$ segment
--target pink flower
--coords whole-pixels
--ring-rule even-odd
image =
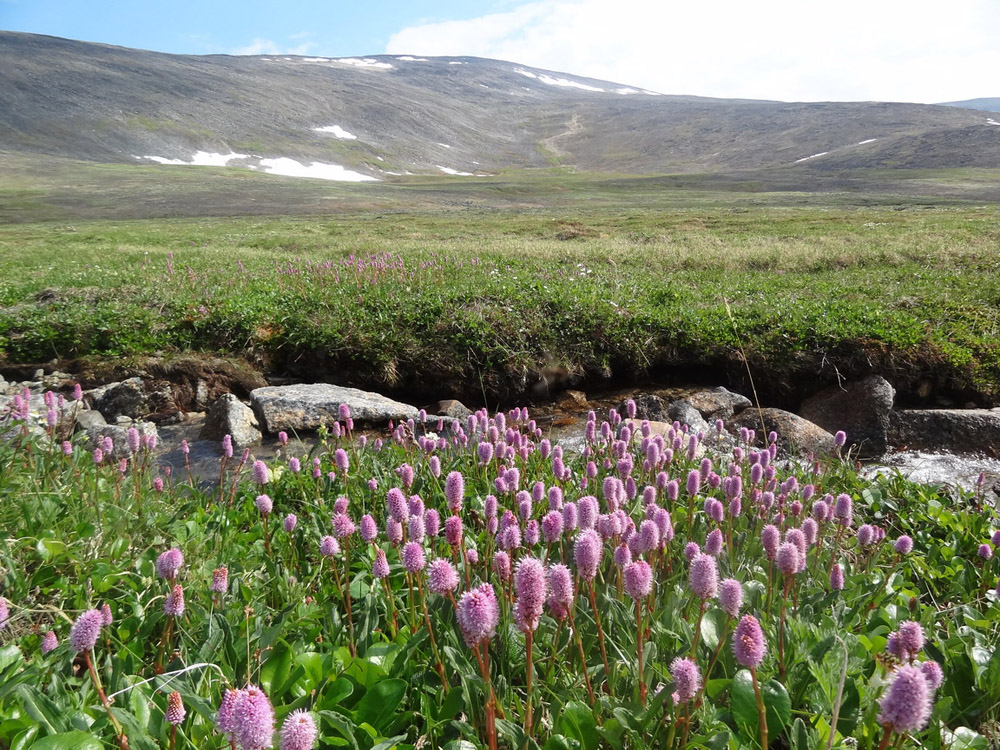
[[[692,559],[689,576],[689,584],[692,591],[704,601],[715,597],[718,589],[718,575],[715,558],[706,554],[698,554]]]
[[[176,547],[162,553],[156,560],[156,567],[158,576],[168,580],[173,580],[184,563],[184,558],[182,552]]]
[[[649,596],[652,591],[652,569],[645,560],[638,560],[629,564],[624,570],[624,589],[635,601],[640,601]]]
[[[493,587],[489,584],[483,584],[464,593],[458,603],[457,619],[465,641],[470,648],[485,640],[491,639],[495,634],[499,619],[499,607]]]
[[[175,584],[172,589],[171,593],[165,597],[163,608],[166,615],[172,617],[182,617],[185,611],[185,604],[183,588],[179,584]]]
[[[41,645],[41,652],[43,655],[47,654],[58,647],[58,639],[54,631],[48,631],[43,638]]]
[[[737,617],[741,608],[743,599],[743,592],[741,583],[737,580],[732,578],[722,580],[720,587],[719,599],[721,607],[726,614],[732,617]]]
[[[790,542],[785,542],[779,546],[776,555],[776,561],[778,569],[783,575],[790,576],[798,572],[800,564],[799,550],[797,546]]]
[[[373,542],[378,537],[378,530],[375,520],[371,514],[366,514],[361,518],[360,525],[360,534],[363,541],[367,543]]]
[[[549,596],[547,602],[550,612],[555,619],[562,620],[567,616],[572,605],[574,592],[572,574],[567,566],[558,563],[551,566],[548,571]]]
[[[895,542],[894,547],[895,551],[900,554],[903,555],[909,554],[913,548],[913,539],[907,535],[901,535]]]
[[[514,586],[517,598],[515,605],[515,618],[518,628],[525,632],[537,629],[539,620],[542,613],[547,591],[547,583],[544,565],[534,557],[526,557],[518,564],[514,579]]]
[[[701,680],[701,674],[697,666],[690,658],[674,658],[670,666],[671,675],[675,683],[678,702],[685,702],[693,700],[700,688]]]
[[[502,581],[506,583],[511,579],[511,561],[508,553],[502,550],[495,553],[493,563],[493,567],[495,572]]]
[[[880,702],[881,712],[878,717],[879,723],[900,734],[919,731],[925,727],[930,716],[933,692],[921,668],[910,666],[901,666],[892,673],[889,684]]]
[[[715,527],[708,535],[706,540],[704,549],[706,554],[715,557],[721,552],[723,545],[723,537],[721,529]]]
[[[210,589],[214,593],[224,594],[228,589],[228,568],[225,566],[221,566],[213,571],[213,577]]]
[[[428,588],[432,593],[443,594],[453,591],[458,587],[459,581],[458,574],[451,562],[443,558],[435,558],[427,567],[427,572]]]
[[[422,545],[414,541],[410,541],[404,546],[403,553],[403,563],[408,572],[413,573],[417,573],[425,568],[426,562],[425,554]]]
[[[763,527],[761,534],[761,543],[769,560],[774,560],[777,553],[780,542],[780,530],[775,526],[770,524]]]
[[[318,732],[315,722],[308,712],[299,709],[290,713],[283,722],[280,734],[279,750],[312,750],[318,737]]]
[[[578,534],[574,547],[574,557],[579,575],[586,580],[593,580],[596,575],[602,554],[603,544],[599,534],[591,528],[586,528]]]
[[[227,688],[224,692],[217,714],[216,724],[220,731],[230,735],[234,734],[236,727],[236,706],[244,691],[240,689],[231,689]]]
[[[249,685],[241,691],[234,707],[235,728],[232,734],[243,750],[262,750],[273,746],[274,724],[274,711],[270,701],[264,692],[257,686]]]
[[[380,548],[376,550],[376,557],[373,563],[373,569],[372,567],[373,576],[377,579],[383,579],[388,577],[390,571],[386,555],[384,550]]]
[[[267,484],[270,479],[270,472],[266,464],[260,460],[254,461],[252,473],[253,480],[256,484],[261,485]]]
[[[464,477],[459,471],[452,471],[447,475],[445,485],[445,496],[449,509],[453,514],[461,512],[464,496]]]
[[[463,537],[463,524],[460,516],[452,515],[445,520],[445,538],[448,544],[454,548],[461,546]]]
[[[405,521],[409,514],[407,500],[402,490],[398,488],[391,488],[386,496],[386,506],[388,515],[394,520],[401,524]]]
[[[286,532],[289,533],[293,532],[297,525],[297,517],[295,513],[290,513],[286,515],[283,521],[283,527]]]
[[[740,621],[733,636],[732,645],[735,658],[740,665],[750,669],[755,668],[762,662],[766,652],[766,644],[763,632],[757,619],[751,615],[744,615]]]
[[[273,503],[270,497],[266,494],[261,494],[256,497],[255,502],[255,506],[262,515],[269,515],[273,509]]]
[[[183,704],[181,694],[176,691],[172,691],[168,697],[168,703],[164,717],[166,722],[172,725],[178,725],[182,723],[186,716],[186,711]]]
[[[327,535],[322,538],[320,544],[320,554],[324,557],[332,557],[336,555],[340,552],[340,545],[335,537]]]

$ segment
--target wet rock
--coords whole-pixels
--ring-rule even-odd
[[[711,421],[718,419],[728,420],[735,414],[752,405],[752,401],[741,394],[732,392],[724,387],[718,387],[696,392],[686,399],[706,420]]]
[[[106,425],[107,423],[103,415],[98,411],[90,409],[79,409],[75,415],[75,430],[87,432],[92,428]]]
[[[564,391],[559,395],[557,403],[564,408],[586,407],[588,403],[586,394],[578,390],[569,389]]]
[[[670,403],[667,408],[667,413],[669,420],[676,421],[689,426],[689,431],[696,434],[700,432],[708,434],[710,427],[700,412],[692,403],[685,399],[680,399]]]
[[[847,434],[847,445],[856,446],[860,456],[864,458],[881,456],[888,447],[889,416],[892,409],[895,393],[893,386],[881,376],[873,375],[861,380],[830,387],[803,402],[798,412],[800,416],[832,433],[842,430]]]
[[[250,395],[251,403],[260,423],[267,432],[315,430],[324,425],[329,426],[338,420],[341,403],[347,405],[355,422],[379,424],[394,420],[417,419],[418,411],[415,407],[395,401],[376,393],[362,391],[358,389],[327,384],[305,384],[301,385],[272,386],[255,389]]]
[[[148,401],[142,379],[138,377],[134,377],[127,380],[109,386],[99,395],[95,397],[94,406],[108,420],[113,420],[122,415],[135,419],[144,416],[148,411]]]
[[[674,419],[669,413],[668,405],[661,397],[651,394],[637,394],[630,400],[634,401],[636,407],[635,420],[639,421],[646,420],[660,422],[668,422]],[[627,416],[627,401],[618,406],[617,410],[623,418]]]
[[[233,394],[223,394],[212,406],[206,415],[205,422],[199,435],[199,440],[221,441],[225,434],[231,435],[234,447],[241,449],[258,443],[262,437],[257,418],[252,409],[244,404]]]
[[[957,409],[902,410],[892,412],[889,416],[888,442],[893,446],[915,449],[926,449],[986,455],[992,457],[1000,457],[1000,408],[963,410]]]
[[[436,405],[427,409],[426,411],[435,415],[452,419],[464,419],[471,415],[472,411],[458,400],[453,399],[439,400]]]
[[[729,425],[736,428],[745,427],[756,430],[758,441],[766,438],[768,432],[775,431],[778,435],[778,444],[780,449],[786,453],[795,454],[809,454],[820,455],[833,453],[835,449],[833,434],[793,413],[774,408],[754,409],[745,410],[734,416]],[[764,435],[760,435],[763,421]]]
[[[88,449],[93,450],[106,437],[111,437],[113,448],[110,459],[117,461],[131,456],[128,444],[127,428],[118,425],[106,424],[104,425],[96,425],[87,430],[87,437]],[[157,427],[149,422],[138,422],[133,425],[139,432],[140,436],[158,436]],[[108,460],[107,453],[104,458]]]

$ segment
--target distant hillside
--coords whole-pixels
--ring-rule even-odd
[[[992,112],[1000,112],[1000,98],[977,98],[968,100],[952,102],[945,102],[944,105]]]
[[[502,170],[560,166],[581,171],[624,174],[713,173],[782,167],[798,170],[875,168],[986,167],[1000,166],[1000,128],[984,113],[948,106],[889,103],[787,103],[661,95],[627,86],[488,59],[391,56],[337,59],[287,56],[179,56],[13,32],[0,32],[0,151],[54,155],[92,161],[143,164],[210,164],[348,180],[384,180],[407,174],[488,175]]]

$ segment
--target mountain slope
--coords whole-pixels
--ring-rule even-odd
[[[948,106],[994,112],[1000,112],[1000,98],[978,98],[974,99],[942,103]]]
[[[350,179],[383,179],[401,174],[490,174],[502,169],[565,166],[584,171],[640,174],[726,171],[782,167],[817,169],[953,166],[993,167],[1000,163],[1000,132],[982,112],[935,105],[872,103],[803,104],[658,95],[621,85],[479,58],[417,58],[402,56],[340,59],[281,56],[178,56],[13,32],[0,32],[0,150],[55,155],[102,162],[159,163],[207,163],[305,174],[313,162],[321,164],[312,174]]]

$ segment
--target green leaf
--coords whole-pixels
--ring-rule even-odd
[[[578,701],[571,701],[565,705],[558,721],[558,728],[561,733],[579,742],[583,750],[597,750],[600,744],[600,737],[596,730],[596,723],[591,710],[585,703]]]
[[[959,727],[952,732],[946,729],[943,730],[944,738],[947,747],[951,750],[988,750],[990,746],[986,738],[971,729],[964,727]]]
[[[27,685],[19,685],[16,691],[26,712],[36,721],[43,726],[48,734],[55,735],[63,731],[66,727],[64,714],[49,698],[32,687]]]
[[[767,714],[766,715],[770,737],[776,737],[787,726],[791,723],[791,705],[790,698],[783,684],[773,678],[762,685],[761,688]]]
[[[32,750],[102,750],[104,745],[91,734],[77,731],[73,731],[49,736],[35,742],[32,746]]]
[[[280,697],[275,694],[276,689],[283,686],[290,673],[292,662],[292,652],[286,643],[280,641],[272,648],[269,658],[261,667],[260,678],[261,684],[266,692],[274,699]]]
[[[753,687],[753,679],[749,670],[741,669],[734,677],[730,684],[731,709],[738,726],[748,738],[756,738],[759,734],[759,717],[755,693]]]
[[[790,734],[790,744],[791,750],[810,750],[811,747],[809,734],[810,732],[801,718],[796,718]]]
[[[579,743],[562,735],[551,735],[542,750],[575,750],[579,747]]]
[[[19,648],[14,643],[0,649],[0,672],[2,672],[8,667],[13,664],[19,664],[23,662],[23,657]]]
[[[449,721],[459,714],[464,706],[464,698],[460,690],[454,689],[449,691],[448,696],[440,707],[434,711],[434,717],[437,722],[445,722]]]
[[[347,741],[354,750],[360,750],[359,746],[355,738],[358,730],[357,726],[345,716],[333,711],[322,710],[318,712],[321,720],[333,726]]]
[[[395,712],[405,694],[407,685],[404,680],[392,678],[381,681],[365,693],[359,702],[354,713],[354,719],[357,724],[367,723],[383,732],[388,728]]]

